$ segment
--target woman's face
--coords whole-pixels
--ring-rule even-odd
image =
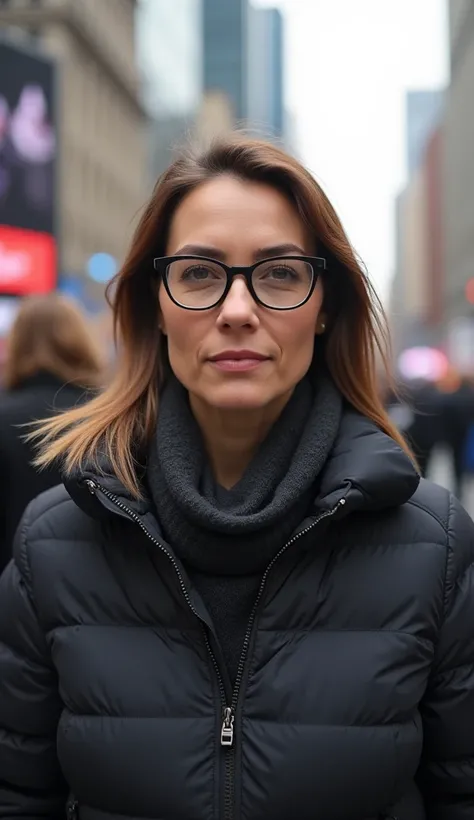
[[[237,275],[224,302],[219,306],[203,311],[186,310],[173,303],[162,284],[158,295],[161,312],[160,325],[167,337],[169,358],[173,372],[190,393],[191,400],[203,402],[212,408],[257,410],[286,400],[306,373],[312,360],[315,336],[321,329],[322,284],[319,280],[309,301],[301,307],[286,311],[274,310],[258,305],[249,292],[243,277]],[[314,243],[293,205],[277,190],[265,184],[243,181],[223,175],[198,187],[181,202],[172,219],[166,251],[168,256],[192,254],[213,258],[232,266],[250,265],[263,258],[290,255],[315,255]],[[232,362],[215,362],[214,357],[229,352],[229,360],[236,351],[249,351],[263,358],[256,363],[232,369]]]

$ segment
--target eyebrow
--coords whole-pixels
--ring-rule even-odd
[[[259,248],[255,251],[254,256],[256,260],[287,255],[291,254],[298,255],[308,255],[302,247],[292,243],[284,243],[279,245]],[[179,249],[174,255],[178,256],[193,255],[213,258],[221,261],[225,261],[227,254],[221,249],[211,246],[205,246],[197,244],[188,244]]]

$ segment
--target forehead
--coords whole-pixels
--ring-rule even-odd
[[[201,185],[185,197],[176,210],[171,222],[168,240],[168,252],[173,253],[182,245],[195,241],[219,246],[233,241],[262,244],[276,244],[279,240],[307,246],[309,240],[308,231],[291,201],[276,189],[265,183],[246,181],[223,175]]]

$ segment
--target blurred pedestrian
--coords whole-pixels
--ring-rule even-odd
[[[377,392],[375,370],[379,314],[369,285],[334,210],[316,181],[297,161],[266,142],[227,137],[199,156],[182,155],[162,177],[142,218],[113,293],[121,345],[115,382],[90,404],[43,423],[40,464],[64,461],[66,487],[53,489],[30,504],[17,534],[14,558],[0,580],[0,817],[63,818],[66,800],[69,818],[163,818],[285,820],[396,818],[403,820],[462,820],[471,816],[474,796],[474,524],[449,492],[419,479],[406,444],[386,415]]]
[[[55,294],[31,297],[23,301],[8,339],[4,376],[5,391],[0,393],[0,572],[10,559],[14,533],[25,507],[35,496],[58,483],[60,479],[58,467],[52,464],[40,471],[32,465],[34,454],[33,445],[24,439],[28,431],[23,425],[72,407],[84,398],[86,390],[99,387],[102,376],[102,361],[85,319],[74,304],[61,295]]]
[[[434,450],[442,442],[444,433],[444,422],[442,398],[436,384],[427,380],[415,380],[407,386],[408,402],[411,413],[411,419],[404,431],[406,437],[416,457],[418,466],[423,477],[427,477]]]
[[[471,428],[474,424],[474,388],[470,379],[452,370],[447,378],[440,382],[439,389],[442,402],[443,434],[444,441],[448,447],[452,461],[454,482],[454,494],[462,500],[463,495],[464,481],[467,471],[468,463],[466,450],[468,445],[468,435]]]

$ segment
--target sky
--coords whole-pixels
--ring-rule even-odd
[[[279,7],[284,12],[285,32],[286,104],[295,119],[297,152],[326,191],[336,208],[353,245],[363,260],[380,295],[387,298],[395,261],[394,199],[406,182],[405,126],[405,95],[407,90],[440,88],[449,81],[447,11],[446,0],[254,0],[255,5]]]

